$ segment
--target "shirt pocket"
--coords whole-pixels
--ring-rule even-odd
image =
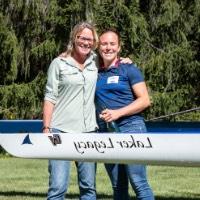
[[[63,85],[64,84],[72,85],[77,84],[82,84],[83,81],[81,75],[80,77],[80,72],[79,74],[78,69],[74,68],[68,68],[70,69],[65,68],[67,69],[61,69],[60,72],[60,79]]]
[[[69,75],[78,74],[78,70],[76,68],[68,67],[67,66],[62,68],[61,67],[60,72],[61,76]]]
[[[86,74],[85,72],[86,77],[89,82],[96,83],[97,79],[97,77],[98,71],[96,66],[95,65],[91,65],[87,67],[86,70]]]
[[[93,64],[89,66],[86,68],[88,71],[97,71],[97,68],[95,64]]]

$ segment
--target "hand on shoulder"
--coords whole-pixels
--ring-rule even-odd
[[[120,57],[120,63],[127,64],[132,64],[133,62],[129,57],[123,58],[125,57]]]

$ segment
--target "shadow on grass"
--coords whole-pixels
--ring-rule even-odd
[[[192,198],[186,197],[168,197],[156,196],[155,199],[158,200],[200,200],[200,197],[190,197]],[[133,200],[135,200],[134,198]]]
[[[12,197],[12,196],[16,198],[17,196],[31,197],[46,198],[46,193],[37,193],[33,192],[15,191],[8,191],[4,192],[0,191],[0,197]],[[192,195],[197,197],[170,197],[156,196],[155,199],[158,200],[200,200],[200,194],[195,194],[197,195]],[[100,194],[98,194],[97,197],[97,199],[101,200],[102,199],[107,199],[112,200],[112,195]],[[75,194],[70,194],[66,195],[67,199],[70,199],[75,200],[79,199],[79,194],[77,193],[73,193]],[[129,199],[131,200],[135,200],[137,199],[133,197]]]

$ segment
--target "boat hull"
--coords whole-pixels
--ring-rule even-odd
[[[109,133],[67,133],[59,134],[60,140],[54,141],[53,135],[47,135],[40,133],[24,133],[8,134],[0,134],[0,145],[10,154],[17,157],[26,158],[49,159],[60,159],[80,161],[86,161],[110,163],[137,163],[151,165],[168,165],[191,166],[200,166],[200,133],[142,133],[125,134]],[[56,146],[51,142],[57,142]]]

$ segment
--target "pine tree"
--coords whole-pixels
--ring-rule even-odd
[[[86,20],[95,24],[99,32],[108,27],[115,27],[120,33],[123,43],[121,54],[123,56],[129,56],[143,71],[150,93],[152,101],[152,107],[145,114],[148,119],[158,116],[167,114],[199,106],[200,86],[199,87],[200,61],[200,0],[187,0],[183,1],[177,0],[170,1],[154,0],[85,0],[81,1],[73,0],[5,0],[0,2],[0,56],[1,60],[0,67],[1,71],[0,76],[0,118],[31,118],[31,114],[40,116],[44,92],[44,87],[46,79],[46,73],[51,60],[65,50],[69,35],[74,25],[81,21]],[[198,119],[200,114],[196,113],[176,117],[176,119]]]

